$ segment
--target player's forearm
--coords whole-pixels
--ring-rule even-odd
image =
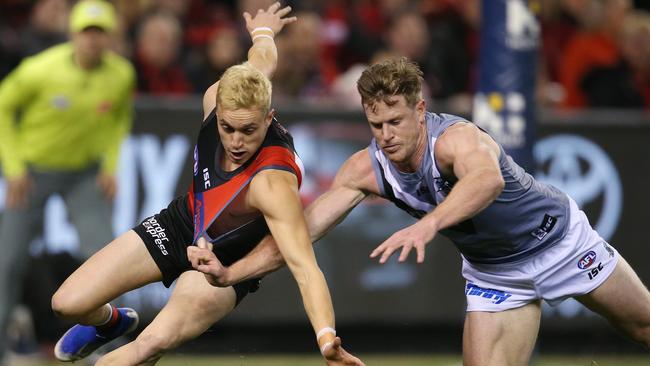
[[[278,55],[276,46],[273,37],[267,32],[259,32],[259,34],[255,33],[251,34],[253,41],[252,45],[248,52],[248,62],[263,73],[267,78],[271,78],[277,67]]]
[[[305,217],[308,227],[310,238],[312,242],[316,242],[347,217],[347,216],[366,196],[363,192],[351,190],[339,187],[340,188],[333,188],[323,194],[319,197],[305,209]]]
[[[274,240],[271,235],[267,235],[249,254],[234,263],[227,268],[226,284],[231,285],[253,278],[258,278],[275,271],[286,264]]]
[[[302,297],[305,310],[316,334],[321,330],[328,327],[335,328],[335,317],[332,302],[327,283],[322,273],[314,261],[313,265],[303,266],[296,266],[288,265],[299,287]],[[332,334],[322,337],[319,341],[319,347],[333,338]]]
[[[457,182],[449,194],[441,204],[429,214],[422,219],[424,221],[431,221],[435,226],[438,231],[460,223],[474,216],[491,204],[499,195],[504,187],[504,182],[500,173],[490,169],[485,169],[472,172]]]
[[[321,196],[308,207],[304,213],[309,232],[309,236],[312,243],[318,240],[343,220],[354,207],[366,197],[361,191],[357,193],[340,189],[332,189]],[[285,265],[284,259],[274,239],[269,235],[262,240],[250,253],[227,268],[227,284],[233,284],[248,279],[262,276],[278,269]]]

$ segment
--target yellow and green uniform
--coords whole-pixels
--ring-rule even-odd
[[[88,70],[83,69],[75,63],[72,44],[66,43],[51,48],[25,60],[0,83],[0,159],[5,177],[14,177],[23,174],[29,166],[36,170],[59,171],[75,171],[82,170],[92,165],[99,164],[102,171],[111,174],[115,172],[120,144],[130,129],[132,114],[132,100],[135,83],[135,73],[129,61],[111,52],[106,52],[99,66]]]

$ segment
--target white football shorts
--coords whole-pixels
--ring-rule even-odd
[[[589,293],[603,283],[611,274],[615,268],[619,256],[618,252],[603,239],[590,225],[586,216],[570,198],[570,223],[565,237],[555,244],[529,257],[512,263],[486,264],[471,263],[463,258],[462,274],[466,281],[467,311],[476,311],[497,312],[520,307],[539,299],[543,299],[551,305],[556,305],[568,298]]]

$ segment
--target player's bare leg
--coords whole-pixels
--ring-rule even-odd
[[[211,286],[206,280],[203,274],[195,271],[187,271],[180,276],[168,303],[155,318],[134,341],[107,354],[98,360],[95,366],[108,365],[153,365],[162,357],[165,352],[178,346],[186,341],[197,337],[203,333],[211,326],[231,311],[235,307],[236,295],[232,287],[222,288]]]
[[[465,321],[463,339],[463,365],[468,366],[524,366],[528,364],[536,340],[540,322],[541,311],[540,302],[536,301],[519,308],[498,312],[468,312]]]
[[[162,274],[139,236],[132,230],[118,237],[90,258],[63,283],[52,298],[52,309],[58,316],[67,320],[84,324],[95,324],[100,322],[108,316],[108,308],[103,306],[108,302],[131,290],[162,279]]]
[[[605,317],[612,325],[621,330],[632,339],[642,344],[646,347],[650,347],[650,293],[630,266],[623,258],[619,257],[616,267],[608,279],[591,293],[575,298],[592,310]]]
[[[57,315],[65,319],[79,323],[70,328],[56,343],[54,352],[57,359],[66,362],[73,362],[84,358],[103,345],[136,329],[138,322],[138,315],[133,309],[112,307],[108,302],[128,291],[162,279],[162,274],[139,236],[133,231],[129,231],[113,241],[90,258],[64,282],[52,298],[52,308]]]

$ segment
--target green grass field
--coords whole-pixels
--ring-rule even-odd
[[[183,366],[187,365],[198,366],[286,366],[321,366],[325,364],[319,357],[297,356],[275,356],[261,357],[256,356],[252,357],[241,357],[219,358],[214,357],[198,358],[169,358],[159,363],[160,366]],[[602,356],[586,357],[560,357],[546,356],[538,359],[531,363],[532,366],[650,366],[650,356],[645,358],[639,357]],[[393,355],[369,355],[364,358],[362,354],[363,361],[369,366],[462,366],[460,356],[421,356],[417,357]]]
[[[320,358],[315,356],[281,355],[271,356],[167,356],[157,364],[160,366],[323,366],[325,362]],[[636,356],[606,356],[596,355],[591,357],[587,356],[568,357],[564,356],[547,356],[539,357],[530,364],[532,366],[650,366],[650,357]],[[395,355],[360,355],[368,366],[462,366],[461,358],[457,356],[425,355],[421,356]],[[61,366],[66,364],[61,363],[32,360],[17,360],[9,366]],[[86,366],[80,362],[75,365]]]

